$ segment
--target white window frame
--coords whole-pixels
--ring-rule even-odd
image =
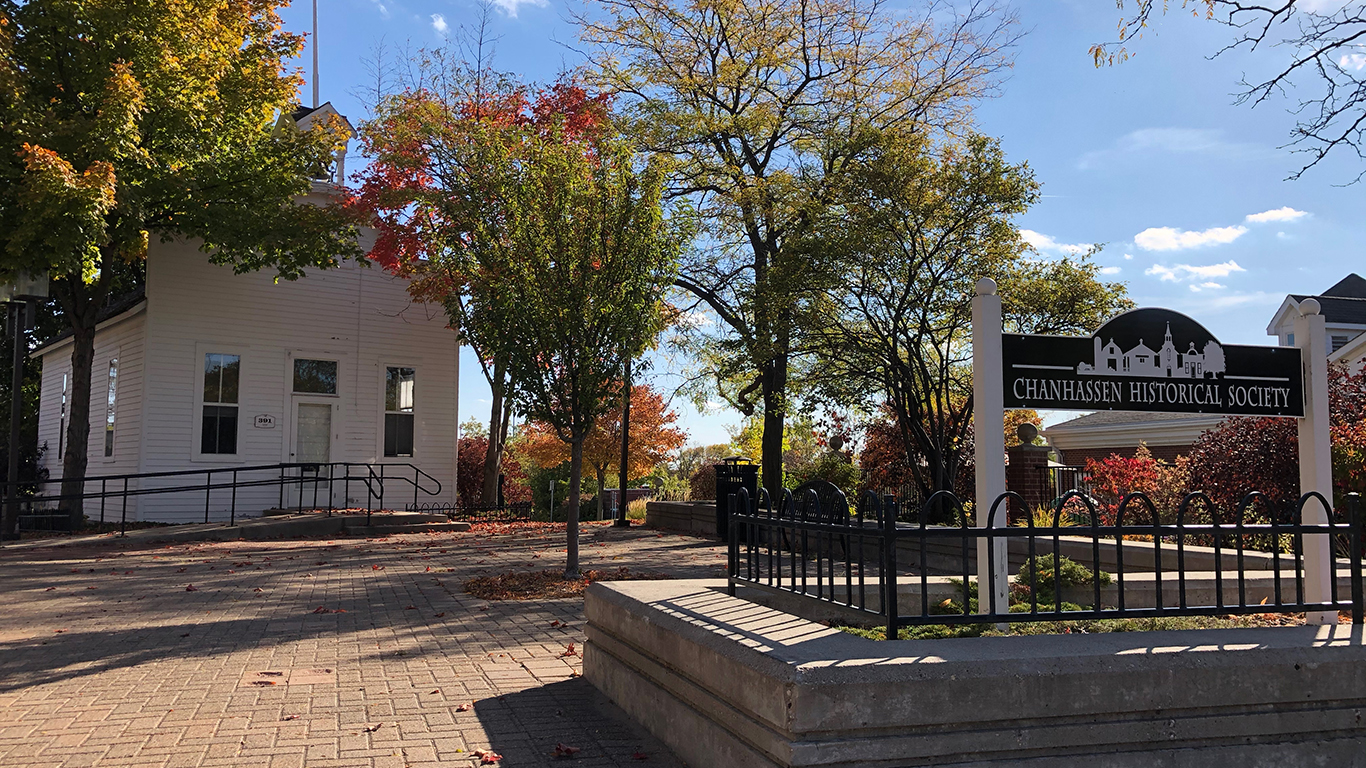
[[[296,417],[298,402],[332,404],[331,418],[332,440],[329,450],[329,461],[334,463],[348,460],[339,455],[343,450],[343,437],[345,433],[345,415],[343,407],[348,369],[348,357],[343,353],[326,351],[288,350],[284,364],[283,400],[284,406],[281,449],[281,462],[295,463]],[[333,361],[337,364],[337,394],[311,393],[296,393],[293,389],[294,364],[297,359]]]
[[[244,348],[231,344],[200,343],[196,344],[194,363],[194,381],[190,460],[196,462],[239,463],[243,461],[243,444],[246,438],[244,428],[246,408],[249,358]],[[206,354],[224,354],[239,356],[237,450],[234,454],[206,453],[201,452],[202,438],[202,422],[203,408],[206,404],[203,399],[204,385],[204,364]]]
[[[64,461],[64,442],[67,425],[69,390],[69,379],[71,372],[68,368],[61,373],[61,387],[59,400],[60,406],[59,411],[58,462]]]
[[[417,383],[422,380],[422,366],[412,362],[380,362],[378,372],[378,401],[375,457],[377,462],[399,464],[416,463],[421,455],[421,421],[419,417],[421,400]],[[386,403],[385,404],[388,368],[411,368],[414,372],[413,413],[413,453],[409,456],[386,456],[384,452]]]
[[[286,367],[286,377],[285,381],[286,395],[293,398],[309,398],[313,397],[337,399],[342,397],[344,377],[344,367],[342,357],[334,353],[316,353],[294,352],[288,356]],[[336,392],[331,394],[323,393],[296,392],[293,388],[295,360],[312,360],[330,362],[335,362],[337,366]]]
[[[99,431],[100,439],[99,453],[104,463],[112,463],[118,460],[117,440],[120,433],[119,414],[119,399],[120,381],[124,374],[120,348],[114,348],[104,362],[103,369],[106,375],[103,391],[105,396],[102,400],[104,407]],[[112,440],[107,436],[110,431],[109,414],[109,392],[111,380],[109,374],[111,367],[115,371],[114,392]]]

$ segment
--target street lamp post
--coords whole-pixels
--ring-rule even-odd
[[[27,352],[26,330],[32,324],[37,300],[46,299],[48,291],[48,279],[46,273],[36,275],[21,274],[10,284],[0,288],[0,300],[7,304],[9,312],[9,326],[13,342],[10,416],[6,492],[6,504],[0,529],[0,540],[18,540],[20,441],[22,414],[22,390],[24,365]]]
[[[631,362],[628,357],[625,366],[622,425],[621,460],[619,467],[620,490],[615,527],[629,527],[630,522],[627,516],[627,497],[629,446],[629,428],[631,393]]]

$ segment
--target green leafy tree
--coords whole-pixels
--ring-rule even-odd
[[[482,497],[494,497],[517,391],[509,366],[505,325],[494,310],[503,275],[495,265],[481,261],[491,251],[467,247],[468,234],[482,227],[501,210],[490,202],[506,195],[504,174],[523,141],[534,135],[546,140],[576,142],[600,135],[609,128],[606,96],[590,94],[567,79],[545,88],[527,86],[511,76],[489,70],[478,53],[469,62],[444,49],[421,52],[412,66],[416,73],[395,93],[379,94],[373,117],[361,126],[361,138],[371,162],[360,175],[360,187],[350,206],[377,231],[370,256],[390,272],[410,278],[410,293],[419,300],[443,306],[452,325],[477,358],[491,394]]]
[[[302,133],[279,123],[296,105],[301,78],[286,71],[285,61],[301,51],[304,37],[281,30],[278,0],[160,0],[154,4],[125,0],[0,0],[0,272],[52,272],[52,292],[74,336],[69,425],[63,462],[63,494],[80,494],[86,470],[91,375],[96,319],[118,283],[139,275],[150,237],[197,239],[210,260],[242,271],[273,268],[285,279],[299,278],[306,267],[329,267],[358,252],[355,229],[340,209],[321,200],[298,204],[329,165],[343,135],[323,124]],[[81,505],[69,503],[73,524],[81,522]]]
[[[700,328],[693,348],[718,394],[747,416],[762,415],[763,485],[776,495],[782,488],[784,422],[792,394],[789,380],[800,379],[803,328],[807,326],[819,272],[807,251],[791,248],[793,238],[870,148],[869,135],[891,126],[927,131],[955,131],[966,123],[972,101],[992,92],[1007,61],[1013,19],[986,3],[971,3],[961,15],[937,6],[917,15],[876,0],[777,0],[761,3],[720,0],[596,0],[579,20],[584,40],[592,46],[596,77],[610,90],[623,94],[644,145],[678,160],[669,194],[690,199],[706,226],[697,254],[683,262],[676,285],[719,322],[713,335]]]
[[[454,324],[466,335],[478,334],[481,356],[502,366],[516,387],[524,413],[571,447],[566,578],[578,577],[578,518],[585,442],[599,418],[618,406],[626,362],[646,349],[662,327],[664,299],[685,234],[661,204],[667,164],[657,156],[643,161],[613,129],[603,100],[565,82],[538,95],[532,109],[523,90],[512,89],[507,100],[479,120],[458,119],[480,104],[455,103],[429,90],[410,91],[391,99],[377,124],[391,125],[401,144],[367,182],[363,195],[382,223],[379,243],[387,266],[416,273],[421,294],[445,304]],[[430,159],[449,160],[448,174],[436,182],[427,172]]]
[[[977,135],[935,149],[926,135],[889,131],[878,136],[867,157],[848,173],[847,183],[803,247],[832,259],[832,273],[840,277],[827,285],[819,314],[824,323],[813,332],[813,345],[824,364],[819,384],[829,400],[875,412],[885,408],[899,433],[903,449],[912,459],[906,465],[923,498],[939,490],[956,490],[969,451],[973,405],[971,382],[971,298],[976,280],[993,276],[1008,297],[1020,282],[1022,300],[1008,322],[1018,328],[1053,332],[1088,331],[1123,304],[1123,286],[1088,285],[1054,296],[1040,285],[1059,270],[1081,282],[1096,274],[1087,262],[1065,262],[1046,267],[1031,264],[1013,220],[1036,200],[1038,186],[1027,166],[1009,164],[995,141]]]
[[[666,166],[656,158],[637,172],[636,158],[623,141],[608,139],[595,142],[592,155],[556,142],[532,142],[512,173],[517,180],[502,203],[502,216],[496,232],[477,232],[474,237],[497,251],[494,261],[505,276],[498,308],[512,343],[508,367],[524,394],[528,417],[549,426],[571,448],[566,578],[578,578],[577,530],[585,442],[598,419],[618,405],[627,361],[641,354],[661,329],[665,291],[677,259],[680,240],[660,206]]]

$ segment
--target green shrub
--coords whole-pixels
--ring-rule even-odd
[[[1053,554],[1034,557],[1022,565],[1017,575],[1016,588],[1012,590],[1012,600],[1028,606],[1031,601],[1030,594],[1031,588],[1042,611],[1045,604],[1051,606],[1056,603],[1058,591],[1067,587],[1091,585],[1094,577],[1102,587],[1111,583],[1111,575],[1103,571],[1096,572],[1063,556],[1059,558],[1059,565],[1055,567]],[[1064,610],[1069,610],[1068,604],[1064,603]],[[1078,606],[1070,610],[1081,610]]]

